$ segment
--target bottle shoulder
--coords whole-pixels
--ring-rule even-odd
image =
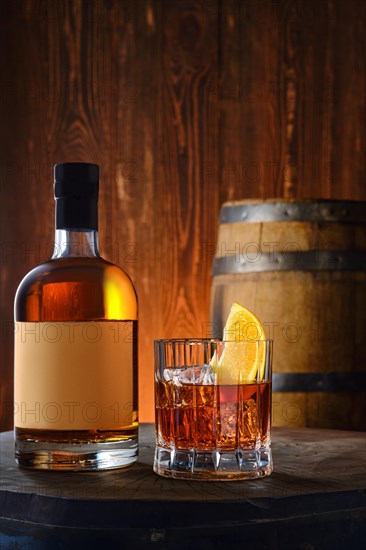
[[[21,281],[18,288],[30,286],[34,284],[48,284],[61,281],[81,281],[88,279],[97,281],[102,277],[110,275],[125,281],[129,281],[133,287],[133,284],[129,275],[120,267],[100,257],[91,258],[87,257],[63,258],[51,259],[35,267],[26,274]]]
[[[77,318],[130,319],[137,319],[137,297],[132,281],[125,271],[118,266],[98,257],[72,257],[52,259],[35,267],[23,278],[17,290],[15,298],[15,320],[29,320]]]

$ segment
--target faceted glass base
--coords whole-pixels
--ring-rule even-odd
[[[136,462],[138,453],[138,442],[137,438],[132,438],[128,440],[113,442],[86,443],[70,444],[66,445],[61,443],[49,442],[38,442],[22,441],[16,440],[15,453],[16,461],[20,467],[46,470],[77,471],[92,471],[112,469],[127,467]]]
[[[262,477],[270,475],[273,469],[271,449],[267,447],[256,450],[245,450],[239,449],[235,451],[222,451],[218,450],[210,451],[185,450],[169,449],[157,446],[155,450],[154,464],[153,468],[156,473],[162,476],[169,477],[196,480],[231,480],[250,479]]]

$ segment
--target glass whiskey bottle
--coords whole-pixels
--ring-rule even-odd
[[[137,370],[137,299],[135,289],[128,275],[117,266],[101,258],[98,249],[98,210],[99,168],[96,164],[76,163],[55,164],[56,233],[54,253],[51,259],[29,272],[20,283],[15,298],[15,354],[14,383],[15,455],[17,463],[23,467],[56,470],[99,470],[125,467],[136,461],[138,449]]]

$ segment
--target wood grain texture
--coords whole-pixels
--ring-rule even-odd
[[[98,162],[101,166],[100,239],[103,256],[125,267],[135,282],[140,300],[140,408],[142,420],[153,420],[153,339],[158,337],[206,335],[208,330],[211,262],[215,252],[220,204],[225,200],[273,196],[366,199],[365,168],[365,43],[366,3],[359,0],[245,2],[232,0],[145,0],[56,2],[49,0],[16,0],[0,2],[0,66],[1,88],[0,100],[1,222],[1,375],[2,429],[11,428],[12,374],[12,307],[15,290],[23,274],[49,255],[53,238],[52,163],[66,161]]]

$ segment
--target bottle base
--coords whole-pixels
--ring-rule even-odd
[[[18,465],[23,468],[45,470],[72,471],[94,471],[115,469],[128,467],[137,461],[138,451],[138,442],[137,438],[132,438],[128,440],[109,442],[66,444],[52,442],[22,441],[16,440],[15,447],[15,459]]]

